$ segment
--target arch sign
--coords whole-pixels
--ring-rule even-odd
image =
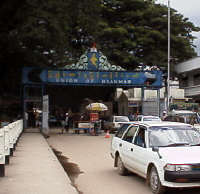
[[[64,69],[46,69],[34,68],[28,67],[23,69],[23,76],[22,80],[23,84],[41,84],[66,85],[76,85],[99,86],[105,86],[124,87],[122,86],[131,87],[137,87],[162,88],[162,72],[157,70],[151,71],[126,71],[119,66],[110,65],[108,62],[106,57],[100,52],[88,52],[81,56],[79,62],[70,66],[68,66]]]
[[[159,88],[162,87],[162,71],[156,71],[134,72],[122,72],[108,71],[104,72],[88,71],[63,70],[51,70],[47,69],[27,68],[23,68],[23,84],[38,84],[45,83],[43,84],[68,85],[82,85],[113,86],[123,86],[142,87],[146,86],[147,87]]]

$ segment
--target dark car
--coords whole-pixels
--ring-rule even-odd
[[[59,120],[53,115],[49,115],[49,121],[48,119],[49,123],[49,127],[57,127],[61,126],[61,124],[60,120]],[[42,122],[42,114],[40,114],[39,116],[40,126]]]
[[[61,122],[53,115],[49,115],[49,126],[52,127],[61,126]]]

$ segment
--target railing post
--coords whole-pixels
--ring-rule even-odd
[[[9,130],[8,126],[5,126],[4,129],[4,135],[5,139],[4,144],[5,142],[4,146],[5,150],[4,148],[5,154],[5,164],[9,164],[9,157],[10,153],[9,144]]]
[[[4,135],[4,128],[0,128],[0,177],[4,177],[5,175],[5,153],[4,146],[5,142]]]

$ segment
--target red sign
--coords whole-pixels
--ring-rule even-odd
[[[90,122],[98,121],[99,119],[99,114],[97,113],[90,113]]]

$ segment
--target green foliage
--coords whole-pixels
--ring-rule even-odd
[[[133,70],[141,63],[149,65],[167,66],[167,60],[168,16],[167,18],[168,9],[166,6],[157,4],[150,0],[75,0],[48,0],[44,1],[34,0],[2,0],[0,4],[0,59],[1,67],[0,71],[2,75],[0,79],[1,83],[3,83],[2,90],[8,86],[7,78],[14,78],[9,84],[14,88],[16,83],[20,83],[20,76],[18,76],[23,66],[59,67],[76,62],[83,52],[90,47],[92,42],[97,42],[97,48],[103,52],[111,63],[117,65]],[[194,38],[192,34],[193,31],[199,31],[200,29],[175,10],[171,9],[171,56],[173,64],[190,58],[196,55],[193,45]]]
[[[153,1],[133,0],[110,1],[106,0],[104,4],[103,12],[105,17],[103,19],[108,23],[107,27],[103,29],[99,40],[100,44],[104,46],[105,53],[109,56],[113,63],[119,64],[129,69],[133,69],[138,66],[139,63],[150,65],[167,66],[168,37],[168,8],[165,6],[153,3]],[[199,28],[196,27],[190,22],[175,10],[171,8],[171,57],[175,63],[180,62],[190,58],[196,56],[192,43],[195,38],[191,35],[192,31],[199,31]],[[116,34],[116,30],[119,26],[122,32],[127,32],[125,33],[120,33]],[[118,54],[116,56],[116,48]]]

